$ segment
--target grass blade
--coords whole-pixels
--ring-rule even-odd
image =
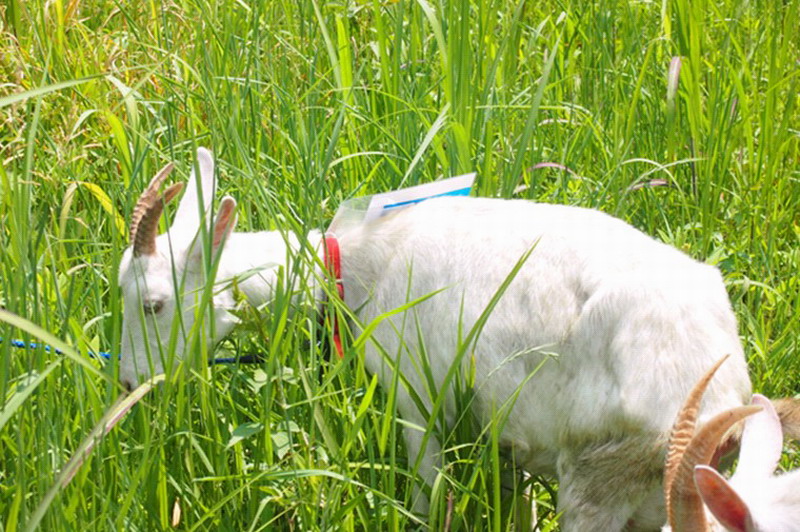
[[[36,529],[58,493],[69,484],[73,477],[91,454],[97,443],[112,430],[115,425],[124,418],[134,405],[159,383],[165,380],[164,374],[153,377],[141,385],[126,396],[121,396],[117,401],[107,412],[98,424],[84,440],[58,475],[56,481],[40,502],[26,525],[25,530],[32,531]]]

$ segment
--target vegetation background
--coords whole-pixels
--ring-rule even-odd
[[[140,402],[101,442],[65,488],[59,473],[122,392],[115,382],[115,365],[88,358],[87,350],[118,350],[122,308],[115,274],[127,239],[127,220],[140,191],[165,161],[179,161],[178,179],[185,179],[195,146],[211,146],[219,160],[220,187],[240,200],[240,229],[325,228],[342,199],[477,170],[477,194],[594,207],[626,219],[648,233],[722,269],[758,390],[774,397],[800,393],[800,245],[800,96],[800,0],[594,0],[340,0],[190,0],[126,2],[107,0],[3,0],[0,9],[0,306],[17,317],[2,313],[0,337],[63,342],[75,349],[62,357],[41,348],[22,350],[0,345],[0,529],[91,530],[405,530],[423,526],[405,511],[412,493],[391,392],[377,388],[353,351],[345,362],[327,360],[313,339],[321,334],[314,319],[275,311],[224,346],[233,353],[264,352],[267,360],[257,367],[218,366],[183,372]],[[495,428],[473,444],[468,421],[445,433],[446,465],[432,492],[434,530],[506,530],[520,517],[500,502]],[[557,528],[557,486],[547,479],[532,479],[543,530]],[[799,459],[788,448],[785,466]]]

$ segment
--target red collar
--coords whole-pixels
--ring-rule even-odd
[[[339,299],[344,302],[344,289],[341,272],[341,255],[338,241],[333,234],[325,234],[323,246],[324,257],[323,261],[330,276],[334,278]],[[326,323],[330,323],[332,329],[334,346],[339,357],[343,358],[344,354],[341,339],[338,313],[329,307],[324,319]]]

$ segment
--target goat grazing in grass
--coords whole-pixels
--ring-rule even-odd
[[[386,313],[366,347],[366,366],[387,384],[397,368],[405,378],[398,391],[398,412],[411,423],[404,431],[410,460],[428,484],[435,478],[440,443],[411,426],[426,426],[426,413],[463,346],[465,331],[481,329],[457,364],[472,365],[475,378],[473,408],[485,420],[505,404],[511,409],[500,435],[503,447],[525,471],[558,476],[563,530],[657,530],[667,520],[661,482],[671,424],[693,385],[721,355],[731,355],[707,390],[699,418],[703,422],[724,411],[749,403],[752,391],[735,319],[719,272],[605,214],[592,210],[517,200],[453,197],[432,199],[356,227],[338,236],[345,303],[365,324]],[[318,232],[295,236],[275,232],[235,233],[235,199],[224,197],[207,234],[200,229],[214,192],[214,162],[209,151],[199,148],[195,171],[167,234],[155,236],[163,206],[180,192],[180,184],[158,193],[172,166],[161,171],[142,195],[131,218],[131,243],[120,264],[120,283],[125,297],[120,378],[128,388],[164,368],[162,353],[185,354],[183,334],[195,325],[206,327],[208,351],[235,326],[233,284],[256,308],[270,301],[289,257],[317,252],[308,261],[311,279],[323,279],[325,238]],[[210,235],[210,250],[218,259],[212,323],[196,323],[194,306],[204,287],[202,233]],[[447,419],[456,418],[451,394],[444,407]],[[417,300],[402,312],[388,312]],[[423,409],[411,397],[422,397]]]

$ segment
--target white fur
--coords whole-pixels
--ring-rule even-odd
[[[502,444],[527,471],[557,474],[563,530],[654,529],[665,521],[660,489],[667,435],[678,411],[694,382],[724,354],[732,355],[713,380],[703,404],[701,422],[714,414],[749,401],[751,389],[735,320],[719,271],[649,237],[621,221],[594,210],[510,200],[441,197],[339,235],[346,303],[365,324],[384,313],[435,291],[443,291],[382,323],[372,335],[390,361],[399,357],[402,372],[430,410],[432,392],[420,370],[421,338],[438,388],[441,384],[463,336],[470,330],[519,259],[534,248],[491,315],[463,363],[476,365],[475,411],[486,418],[519,392],[502,434]],[[153,322],[157,324],[162,345],[170,335],[176,299],[183,302],[183,330],[187,332],[195,321],[193,307],[205,280],[193,232],[184,222],[170,245],[168,234],[157,238],[157,256],[133,258],[128,250],[119,269],[125,302],[120,376],[129,386],[164,368]],[[271,300],[278,269],[300,249],[300,239],[273,233],[233,234],[224,245],[217,274],[218,286],[254,268],[261,270],[239,286],[255,307]],[[432,437],[421,451],[422,432],[408,427],[406,434],[411,463],[421,453],[420,474],[427,483],[435,477],[439,444]],[[234,327],[232,290],[222,288],[214,299],[215,333],[206,335],[208,351]],[[380,349],[370,342],[365,353],[367,367],[388,385],[392,374]],[[402,385],[397,403],[402,417],[422,427],[427,422]],[[208,151],[198,151],[201,171],[211,170],[201,185],[205,201],[213,195],[213,168]],[[164,308],[142,328],[140,301],[150,298],[165,299]],[[188,193],[178,213],[207,212]],[[180,358],[184,350],[181,327],[176,328],[175,351]],[[318,250],[320,235],[313,232],[306,240]],[[173,288],[173,269],[184,290]],[[456,415],[450,403],[445,411],[449,420]],[[526,379],[546,359],[538,373]],[[199,188],[192,179],[188,190]]]

